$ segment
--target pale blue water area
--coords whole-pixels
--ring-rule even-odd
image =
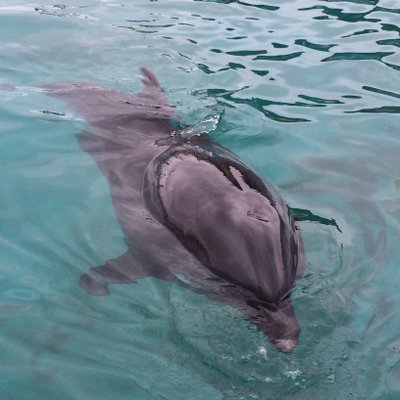
[[[400,399],[400,6],[397,0],[205,1],[161,0],[157,1],[81,0],[62,3],[0,0],[0,396],[2,400],[164,399],[171,400],[274,399]],[[133,93],[141,89],[139,70],[143,65],[155,71],[169,100],[188,124],[205,123],[216,140],[241,156],[256,172],[272,181],[291,207],[299,209],[308,220],[301,222],[308,263],[304,276],[291,295],[302,329],[298,346],[292,354],[279,354],[262,334],[236,310],[174,284],[147,277],[134,285],[113,285],[110,297],[89,296],[77,283],[81,273],[123,253],[126,246],[112,206],[108,185],[92,159],[78,145],[75,135],[83,129],[84,119],[61,101],[48,97],[37,85],[44,82],[87,81]],[[218,125],[206,122],[222,118]]]

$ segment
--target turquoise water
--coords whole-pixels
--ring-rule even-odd
[[[164,0],[154,1],[82,0],[59,4],[0,0],[0,355],[0,398],[5,400],[88,399],[208,399],[384,399],[400,399],[400,50],[400,9],[397,0],[303,1],[224,0],[216,1]],[[140,89],[139,69],[143,65],[155,71],[169,100],[189,124],[204,124],[218,141],[237,153],[254,169],[274,183],[289,205],[306,219],[301,223],[308,261],[306,272],[293,291],[293,303],[302,327],[299,345],[291,355],[281,354],[236,310],[176,285],[148,278],[134,285],[113,286],[109,297],[88,296],[78,285],[79,276],[90,267],[122,254],[126,247],[112,207],[107,183],[88,154],[79,149],[75,136],[84,126],[84,120],[64,103],[50,98],[37,88],[37,83],[86,80],[132,93]]]

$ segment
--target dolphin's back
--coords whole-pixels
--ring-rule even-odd
[[[88,126],[104,128],[109,130],[122,125],[126,128],[130,121],[137,120],[158,121],[162,120],[169,121],[173,116],[173,110],[167,103],[166,99],[158,81],[154,74],[143,67],[141,71],[144,87],[142,91],[135,95],[132,95],[109,88],[104,88],[88,82],[77,82],[71,83],[67,82],[59,83],[55,83],[43,85],[44,88],[49,89],[49,95],[63,100],[84,118]]]

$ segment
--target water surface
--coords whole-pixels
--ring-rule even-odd
[[[73,1],[61,4],[0,0],[0,256],[0,398],[5,399],[200,399],[400,399],[400,248],[400,76],[400,7],[395,0],[318,1],[314,0],[265,2],[260,0],[181,1]],[[109,297],[90,296],[77,285],[81,272],[123,253],[126,247],[112,207],[108,185],[90,157],[79,148],[75,136],[84,126],[84,120],[65,104],[46,96],[36,85],[45,82],[86,80],[132,93],[140,89],[139,67],[150,67],[159,78],[169,100],[188,124],[201,124],[215,139],[241,156],[256,172],[272,181],[287,202],[305,220],[301,223],[308,261],[305,275],[291,295],[302,329],[298,348],[290,355],[280,354],[238,311],[176,285],[149,278],[132,285],[113,286]]]

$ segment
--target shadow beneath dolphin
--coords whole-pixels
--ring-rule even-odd
[[[211,140],[206,134],[188,135],[176,129],[171,121],[174,115],[173,108],[168,105],[157,79],[151,72],[142,68],[144,89],[135,96],[86,83],[62,83],[46,85],[48,95],[64,100],[87,120],[85,130],[77,135],[81,148],[91,155],[108,181],[114,207],[128,247],[124,254],[101,265],[93,267],[80,277],[80,284],[87,292],[97,295],[108,295],[108,284],[136,282],[140,278],[151,276],[168,281],[173,281],[237,308],[267,334],[278,350],[286,352],[291,351],[297,343],[300,330],[289,296],[296,280],[304,271],[304,258],[302,241],[292,213],[278,194],[263,180],[230,151]]]

